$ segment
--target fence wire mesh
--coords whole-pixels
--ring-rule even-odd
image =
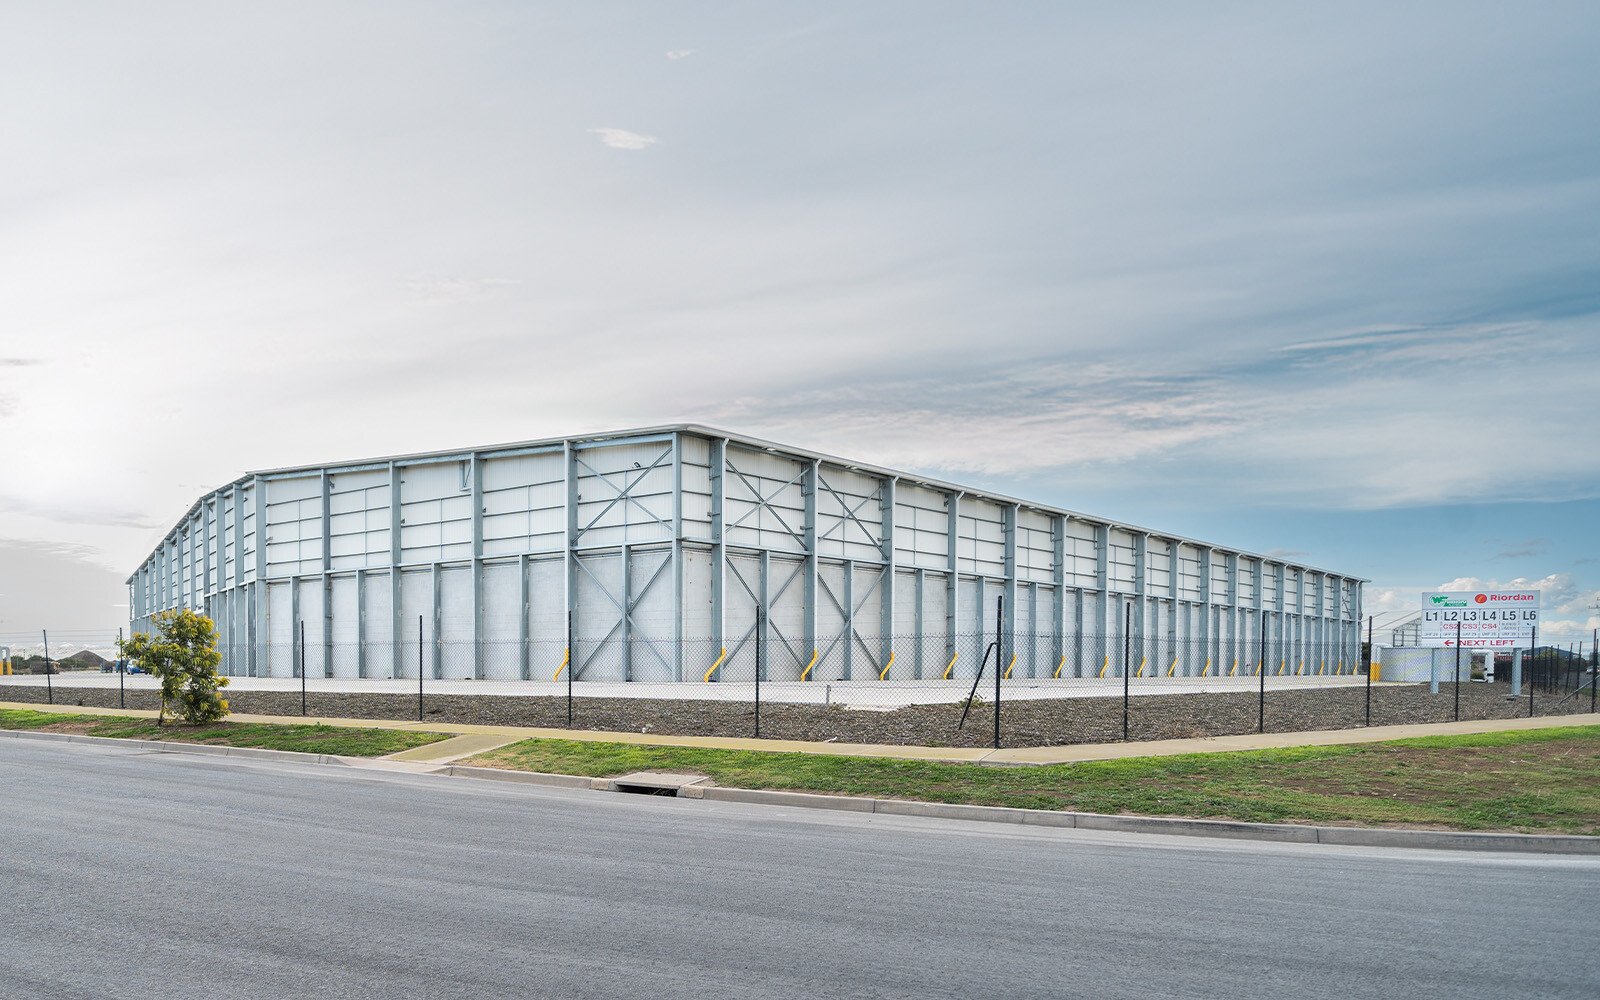
[[[1198,638],[1110,633],[973,633],[868,636],[852,633],[804,639],[772,625],[722,639],[657,640],[616,636],[558,641],[469,642],[444,638],[426,627],[409,643],[341,642],[308,631],[304,641],[222,645],[222,672],[231,678],[225,694],[236,713],[396,719],[652,733],[931,746],[984,746],[994,743],[997,703],[1002,746],[1030,746],[1350,728],[1358,726],[1525,717],[1593,711],[1595,696],[1595,648],[1550,640],[1523,652],[1514,694],[1509,660],[1503,656],[1489,681],[1466,660],[1459,683],[1448,665],[1431,681],[1370,681],[1361,644],[1254,636]],[[157,707],[156,681],[77,654],[51,656],[48,675],[38,639],[15,634],[0,639],[11,650],[9,675],[0,663],[0,701],[146,709]],[[98,643],[80,632],[58,652]],[[115,657],[113,637],[105,638],[104,656]]]

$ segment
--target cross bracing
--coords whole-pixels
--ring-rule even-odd
[[[998,639],[1006,664],[1020,676],[1096,676],[1086,637],[1130,630],[1176,675],[1220,670],[1267,638],[1269,654],[1286,666],[1311,647],[1358,645],[1362,581],[1355,577],[1077,512],[694,425],[675,426],[250,473],[201,497],[128,580],[135,629],[147,629],[153,612],[176,607],[204,609],[218,622],[227,673],[271,676],[304,669],[323,676],[548,679],[569,668],[577,679],[684,681],[739,679],[865,680],[971,676],[986,643]]]

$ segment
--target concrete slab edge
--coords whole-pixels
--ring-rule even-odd
[[[1600,855],[1600,837],[1319,826],[1086,813],[858,797],[697,785],[686,788],[686,797],[718,801],[881,814],[1108,831],[1257,840],[1276,842],[1441,850],[1555,854]],[[9,730],[0,730],[0,737],[126,747],[148,751],[278,760],[329,765],[362,766],[368,759],[276,750]],[[428,773],[436,775],[575,789],[606,789],[611,779],[466,766],[449,764]]]

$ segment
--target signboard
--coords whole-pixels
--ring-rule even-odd
[[[1471,648],[1510,649],[1530,643],[1539,622],[1539,591],[1513,591],[1509,592],[1435,592],[1423,594],[1419,645],[1426,647],[1455,647],[1459,636],[1459,646]]]

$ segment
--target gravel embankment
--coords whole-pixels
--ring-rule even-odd
[[[983,746],[992,742],[993,716],[988,703],[975,704],[963,730],[957,730],[960,705],[912,706],[888,712],[764,703],[761,708],[761,735],[766,738],[898,745]],[[752,735],[754,715],[750,702],[578,698],[574,704],[574,729],[740,737]],[[1241,693],[1141,695],[1131,699],[1130,738],[1135,741],[1248,733],[1257,731],[1257,694]],[[1003,745],[1016,747],[1120,741],[1122,706],[1120,698],[1094,698],[1008,701],[1002,705]],[[484,695],[428,695],[425,717],[429,721],[565,728],[567,703],[561,698]],[[1355,728],[1364,724],[1364,689],[1350,688],[1268,692],[1265,729],[1270,732]],[[1451,721],[1455,702],[1449,684],[1432,696],[1425,685],[1377,686],[1372,691],[1372,725]],[[307,708],[311,716],[358,718],[416,719],[417,698],[409,695],[311,693]],[[1528,698],[1509,699],[1506,685],[1462,684],[1460,718],[1473,720],[1527,717]],[[226,694],[235,713],[300,715],[298,692],[230,691]],[[56,706],[118,706],[116,690],[62,688],[56,691]],[[1588,710],[1587,698],[1573,699],[1558,707],[1559,694],[1535,698],[1535,714],[1573,714]],[[0,700],[45,702],[45,689],[17,686],[0,691]],[[154,692],[128,692],[128,708],[157,708]]]

